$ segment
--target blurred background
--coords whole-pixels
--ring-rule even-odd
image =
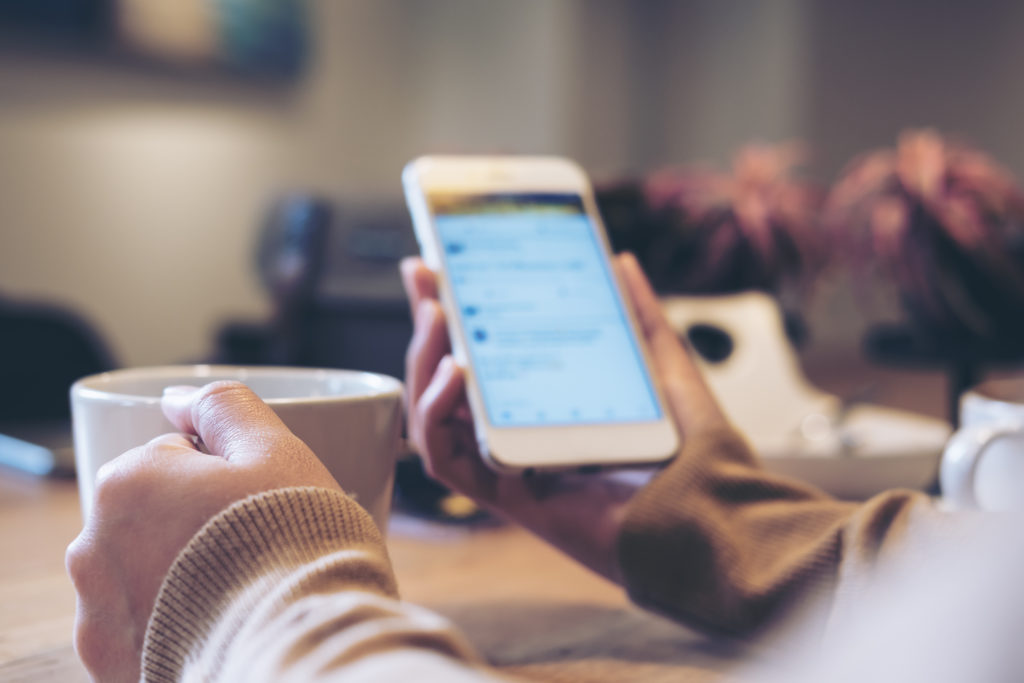
[[[1024,2],[1014,0],[0,0],[0,513],[6,632],[0,668],[19,658],[58,673],[45,680],[77,680],[82,675],[69,641],[74,601],[61,560],[67,542],[81,527],[73,484],[22,475],[70,472],[74,466],[67,389],[77,377],[116,367],[203,362],[302,364],[372,370],[400,376],[411,326],[397,271],[399,258],[417,251],[399,180],[406,161],[431,153],[564,154],[592,174],[614,247],[635,250],[726,410],[773,471],[809,481],[840,497],[858,499],[895,486],[936,491],[936,474],[961,392],[988,372],[1024,367],[1024,194],[1014,177],[1024,177]],[[400,550],[393,555],[411,599],[437,605],[439,596],[416,586],[442,586],[465,605],[464,558],[446,539],[436,551],[459,566]],[[458,521],[481,519],[475,505],[426,480],[414,457],[398,462],[398,500],[415,511]],[[540,548],[500,542],[475,549],[518,578],[559,576],[532,566]],[[601,616],[580,600],[573,576],[552,588],[507,592],[518,606],[562,596],[566,615]],[[610,612],[613,632],[618,639],[627,624]],[[701,303],[708,294],[735,297]]]
[[[869,149],[894,145],[901,130],[927,126],[971,141],[1018,175],[1024,172],[1024,137],[1019,131],[1024,102],[1018,67],[1024,62],[1024,4],[1010,0],[833,2],[798,0],[746,3],[703,1],[520,0],[516,2],[329,0],[185,0],[169,4],[140,0],[0,0],[0,300],[54,303],[89,320],[119,366],[224,358],[224,344],[253,348],[267,342],[246,325],[271,320],[290,304],[259,256],[268,239],[267,224],[282,196],[314,197],[332,216],[314,296],[336,302],[338,310],[393,330],[404,329],[395,261],[415,249],[400,192],[399,174],[405,161],[424,153],[546,153],[575,157],[600,184],[642,176],[662,166],[703,160],[726,165],[737,149],[753,141],[803,140],[809,153],[806,171],[815,182],[832,183],[850,160]],[[832,355],[857,352],[867,324],[899,313],[883,299],[875,312],[857,306],[842,273],[816,280],[812,295],[800,300],[811,352]],[[353,355],[337,364],[400,371],[400,355],[366,359],[355,341]]]

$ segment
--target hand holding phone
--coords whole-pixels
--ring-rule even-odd
[[[414,313],[415,329],[406,360],[409,435],[429,474],[451,489],[467,495],[483,507],[521,525],[595,571],[614,581],[620,581],[616,550],[623,510],[642,481],[622,480],[614,470],[583,475],[564,472],[525,477],[500,474],[484,464],[479,452],[467,400],[463,370],[451,361],[447,327],[438,297],[437,276],[417,257],[402,262],[402,278]],[[727,423],[699,373],[662,314],[660,306],[635,260],[629,254],[616,258],[615,268],[621,275],[651,353],[654,372],[662,380],[670,412],[684,435],[725,428]]]
[[[563,159],[520,157],[426,157],[408,164],[402,178],[424,261],[437,275],[436,285],[456,361],[463,370],[479,449],[492,468],[504,471],[544,470],[660,462],[673,456],[679,441],[628,302],[623,296],[611,264],[607,242],[589,184],[580,167]]]

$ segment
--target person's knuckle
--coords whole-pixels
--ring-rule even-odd
[[[94,496],[96,506],[102,509],[116,503],[122,497],[127,477],[122,466],[113,462],[102,465],[96,475]]]
[[[425,436],[430,426],[430,422],[432,415],[431,407],[427,401],[421,398],[415,405],[413,411],[413,418],[416,428]]]
[[[420,369],[425,364],[424,353],[428,339],[426,328],[420,328],[415,332],[406,349],[405,356],[405,362],[408,370],[413,371]]]
[[[220,380],[206,384],[200,389],[193,403],[195,409],[201,413],[235,405],[240,402],[244,402],[250,400],[252,396],[251,390],[241,382],[233,380]]]
[[[148,445],[136,448],[101,466],[96,475],[94,496],[95,506],[101,509],[110,509],[130,505],[135,498],[139,486],[140,474],[146,469],[143,465],[148,459]]]
[[[423,344],[423,338],[426,332],[425,326],[419,319],[418,315],[413,321],[413,331],[406,348],[405,357],[407,362],[413,362],[418,356],[419,352],[422,348]]]
[[[81,593],[87,588],[88,579],[91,574],[91,566],[93,562],[93,553],[90,545],[82,536],[78,536],[68,546],[65,553],[65,565],[68,575],[77,591]]]
[[[425,436],[420,424],[412,422],[411,421],[407,429],[408,435],[408,439],[413,449],[418,453],[422,453],[425,449]]]
[[[170,466],[170,460],[189,444],[180,434],[164,434],[154,438],[138,449],[131,464],[131,478],[133,483],[132,488],[136,489],[142,486],[151,478],[166,476]]]

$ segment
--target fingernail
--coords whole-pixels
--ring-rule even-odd
[[[444,355],[439,364],[439,370],[444,373],[449,374],[455,370],[456,364],[453,355]]]

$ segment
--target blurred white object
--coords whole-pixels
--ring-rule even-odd
[[[1018,377],[982,383],[963,395],[960,402],[960,429],[947,444],[941,465],[941,488],[945,502],[952,508],[997,510],[1024,509],[1024,380]]]
[[[869,404],[847,404],[839,397],[816,388],[805,377],[785,332],[781,311],[774,299],[760,292],[718,296],[678,296],[662,298],[665,314],[681,338],[689,340],[693,330],[720,330],[732,343],[721,361],[713,362],[698,353],[693,354],[710,386],[736,427],[747,437],[767,469],[810,482],[841,498],[862,499],[888,488],[904,487],[921,489],[934,482],[940,455],[952,431],[945,421],[905,411]]]
[[[914,683],[1013,682],[1024,680],[1024,649],[1018,644],[1024,628],[1024,591],[1020,590],[1020,578],[1024,570],[1024,537],[1020,533],[1020,516],[1012,514],[935,515],[927,522],[920,518],[911,537],[904,538],[873,561],[870,578],[837,593],[822,590],[818,606],[795,610],[796,620],[772,631],[783,636],[769,648],[779,656],[752,659],[750,665],[728,672],[737,680],[761,683]]]

